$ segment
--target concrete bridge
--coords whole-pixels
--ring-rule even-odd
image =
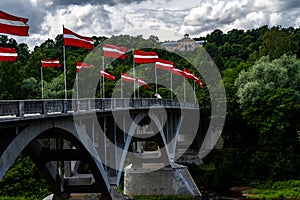
[[[90,99],[68,100],[37,100],[15,101],[0,101],[0,179],[4,176],[17,157],[22,153],[29,155],[42,172],[54,195],[52,199],[67,199],[71,193],[101,193],[101,199],[117,199],[122,197],[115,191],[119,185],[125,165],[129,165],[135,169],[144,167],[150,163],[164,167],[172,167],[176,166],[175,162],[179,155],[176,149],[188,149],[195,137],[203,138],[199,132],[200,121],[199,106],[193,103],[189,103],[163,99],[141,99]],[[196,195],[200,192],[191,183],[187,183],[188,190]]]

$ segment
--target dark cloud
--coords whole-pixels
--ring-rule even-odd
[[[298,9],[300,8],[300,4],[299,0],[278,0],[279,4],[279,5],[278,9],[282,11],[287,11],[291,10]]]

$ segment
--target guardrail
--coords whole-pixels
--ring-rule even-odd
[[[179,102],[174,100],[164,99],[147,98],[129,99],[127,98],[123,99],[119,98],[111,99],[113,98],[101,99],[72,99],[68,100],[58,99],[36,100],[16,100],[0,101],[0,116],[10,116],[23,117],[28,114],[35,114],[46,115],[52,113],[67,113],[70,111],[76,112],[79,111],[84,111],[96,109],[101,110],[108,110],[130,108],[148,108],[154,106],[159,106],[173,108],[178,108],[182,107],[189,108],[197,108],[200,106],[198,104],[186,102]]]

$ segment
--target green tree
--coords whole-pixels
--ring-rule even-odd
[[[22,82],[21,89],[22,95],[22,99],[30,99],[41,98],[41,89],[39,81],[32,77],[25,79]]]
[[[300,70],[300,61],[294,56],[288,56],[284,55],[281,58],[271,61],[266,57],[261,58],[256,64],[247,71],[242,71],[235,83],[237,90],[238,101],[241,107],[243,116],[247,123],[256,129],[258,135],[252,137],[257,137],[257,142],[250,158],[251,166],[251,173],[253,178],[262,179],[276,180],[294,178],[299,176],[299,170],[297,170],[297,164],[300,160],[299,154],[297,153],[300,147],[300,142],[297,133],[299,129],[300,100],[299,89],[299,84]]]
[[[262,45],[260,49],[260,54],[263,56],[269,56],[271,60],[281,57],[283,54],[288,53],[291,49],[291,44],[290,39],[286,33],[282,30],[277,27],[275,27],[268,31],[262,36]]]
[[[14,197],[21,196],[30,197],[33,199],[37,198],[41,199],[50,194],[48,187],[40,172],[36,166],[28,156],[20,155],[14,163],[10,170],[5,175],[0,182],[0,196],[9,196]]]
[[[44,97],[47,99],[60,99],[64,98],[64,80],[63,75],[60,75],[55,78],[53,78],[51,82],[45,82],[44,87]],[[68,91],[68,97],[70,97],[71,93],[71,91]]]

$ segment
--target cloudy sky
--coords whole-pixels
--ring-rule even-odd
[[[142,34],[146,39],[150,34],[159,36],[160,41],[180,39],[184,33],[188,33],[193,37],[204,36],[216,29],[226,32],[232,29],[248,29],[257,28],[263,25],[275,26],[280,25],[284,27],[300,27],[300,5],[299,0],[0,0],[0,10],[22,17],[29,18],[30,33],[30,37],[13,37],[19,42],[26,42],[32,47],[39,44],[49,38],[54,39],[57,34],[61,34],[63,25],[77,33],[86,36],[105,36],[125,34]]]

